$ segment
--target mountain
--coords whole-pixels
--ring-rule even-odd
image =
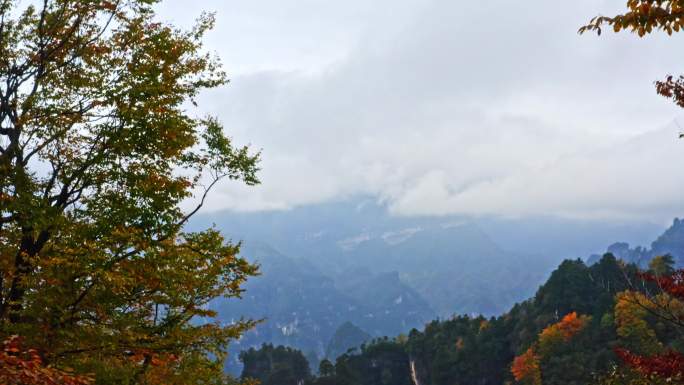
[[[351,349],[358,348],[363,344],[372,340],[372,336],[367,333],[350,322],[346,322],[338,328],[327,346],[325,354],[325,358],[333,361],[338,357],[346,353]]]
[[[232,355],[228,365],[229,372],[238,373],[240,369],[237,352],[266,343],[295,347],[307,353],[311,352],[319,359],[325,357],[329,343],[340,326],[351,320],[375,336],[398,334],[420,326],[436,315],[427,303],[412,289],[400,281],[397,273],[371,273],[367,271],[349,272],[351,279],[339,285],[307,260],[287,257],[267,245],[248,244],[243,251],[255,262],[261,265],[261,275],[250,279],[245,286],[246,292],[242,299],[219,299],[212,304],[224,322],[232,322],[238,317],[265,320],[256,329],[247,333],[236,343],[231,346]]]
[[[406,218],[389,215],[387,208],[373,201],[361,200],[304,207],[288,211],[251,213],[217,213],[202,217],[191,226],[205,228],[214,224],[221,231],[243,241],[242,255],[261,266],[261,275],[250,279],[245,286],[246,291],[243,299],[219,299],[212,304],[223,322],[230,322],[241,316],[265,321],[231,347],[230,371],[236,373],[240,366],[236,352],[268,343],[296,347],[311,357],[324,358],[329,344],[339,326],[351,322],[373,337],[406,333],[413,328],[420,328],[431,319],[459,313],[496,315],[533,293],[555,263],[552,258],[510,253],[500,247],[474,223],[456,218]]]
[[[654,241],[651,243],[650,248],[639,246],[632,248],[628,242],[618,242],[613,244],[608,247],[606,252],[614,255],[618,258],[623,260],[629,263],[633,263],[641,267],[646,267],[651,259],[657,256],[666,255],[671,255],[674,259],[678,267],[684,267],[684,221],[677,218],[675,218],[671,226]],[[586,262],[591,265],[600,259],[600,255],[592,255]]]
[[[629,288],[621,264],[609,254],[592,266],[587,266],[580,260],[566,260],[559,266],[531,299],[515,305],[507,312],[497,317],[472,317],[465,315],[430,322],[420,330],[412,330],[408,336],[377,339],[339,357],[328,375],[310,379],[304,383],[312,385],[343,384],[356,385],[393,384],[432,384],[436,385],[463,384],[496,385],[514,382],[510,366],[516,356],[526,351],[537,339],[543,330],[573,312],[588,316],[584,331],[569,344],[553,347],[555,353],[549,359],[541,361],[545,384],[592,384],[597,373],[604,373],[613,369],[618,360],[610,347],[618,343],[613,317],[614,298],[616,293]],[[260,376],[265,377],[271,372],[266,368]],[[264,385],[274,385],[278,382],[265,382]]]
[[[649,349],[648,342],[655,338],[661,341],[653,346],[684,351],[684,340],[679,322],[667,322],[643,310],[645,305],[633,302],[635,297],[617,295],[628,290],[642,290],[642,296],[659,289],[654,283],[632,284],[645,276],[637,273],[637,262],[644,264],[653,256],[669,254],[681,262],[681,252],[684,248],[684,222],[675,218],[672,226],[663,232],[648,248],[639,247],[632,249],[625,241],[608,247],[630,261],[621,261],[609,252],[587,264],[580,259],[564,260],[550,275],[531,298],[514,305],[506,312],[496,317],[460,315],[430,322],[423,328],[417,328],[395,338],[378,338],[338,357],[333,366],[317,377],[311,377],[304,383],[312,385],[344,384],[355,385],[388,384],[451,384],[455,383],[488,385],[514,383],[512,368],[517,357],[522,357],[533,348],[532,356],[542,373],[544,384],[632,383],[637,384],[682,383],[677,381],[653,382],[631,382],[620,375],[631,376],[634,372],[619,373],[616,368],[623,364],[614,348]],[[567,334],[569,325],[579,331],[572,338]],[[607,376],[607,382],[596,382],[603,376]]]
[[[387,207],[376,200],[363,198],[268,212],[216,212],[194,218],[189,229],[214,226],[223,233],[243,242],[242,256],[261,265],[262,275],[248,280],[243,300],[221,299],[212,304],[218,311],[223,322],[230,322],[240,316],[266,320],[233,346],[229,367],[235,374],[240,368],[236,352],[249,348],[257,348],[263,343],[282,344],[300,349],[313,361],[322,359],[338,328],[349,321],[374,338],[405,333],[414,328],[421,329],[426,322],[437,317],[447,319],[456,314],[493,316],[504,313],[515,303],[531,297],[562,258],[551,252],[533,253],[535,243],[545,250],[555,244],[565,253],[586,248],[572,249],[570,244],[559,241],[564,233],[569,238],[586,239],[589,233],[594,241],[604,234],[626,234],[629,240],[642,240],[634,235],[642,228],[647,235],[653,233],[651,226],[617,227],[607,224],[585,223],[580,224],[538,220],[528,222],[477,220],[453,216],[435,217],[405,217],[392,215]],[[677,238],[666,234],[658,245]],[[515,241],[511,234],[527,239]]]
[[[344,286],[355,274],[398,274],[400,282],[415,290],[439,316],[445,317],[460,313],[494,315],[503,312],[514,303],[531,295],[560,259],[550,255],[509,252],[498,244],[473,221],[455,217],[404,217],[391,215],[385,206],[370,198],[301,207],[285,211],[246,213],[222,212],[202,216],[193,221],[193,226],[204,228],[213,224],[225,234],[244,241],[245,246],[252,244],[264,244],[293,259],[304,261],[340,286]],[[345,288],[354,297],[354,285],[347,284]],[[383,284],[384,280],[377,280],[377,284]]]

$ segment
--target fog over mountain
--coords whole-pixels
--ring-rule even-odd
[[[334,335],[342,325],[350,322],[364,333],[353,333],[349,340],[358,340],[352,335],[367,334],[373,337],[391,336],[409,332],[413,328],[422,329],[426,322],[436,318],[447,319],[456,314],[465,314],[493,316],[502,314],[514,304],[532,296],[554,268],[565,258],[588,260],[592,254],[602,255],[617,240],[635,245],[647,245],[665,231],[666,226],[645,222],[606,222],[550,218],[508,219],[482,218],[474,219],[462,216],[412,217],[392,215],[386,205],[370,196],[338,202],[303,206],[292,210],[243,213],[227,211],[201,215],[193,220],[192,227],[213,226],[243,242],[242,255],[262,265],[262,275],[248,280],[243,300],[219,300],[213,304],[225,323],[242,316],[266,320],[231,348],[235,352],[259,345],[264,342],[295,347],[320,360],[331,351],[330,344],[345,346],[345,341]],[[684,233],[677,222],[667,233],[672,241],[657,243],[659,251],[683,246],[679,239]],[[240,371],[236,353],[229,367],[236,373]]]
[[[198,97],[220,119],[236,143],[251,143],[262,152],[261,186],[247,187],[229,183],[218,185],[190,226],[199,229],[213,224],[231,239],[243,241],[243,256],[262,265],[263,275],[248,281],[244,300],[214,302],[225,323],[239,316],[268,319],[231,348],[236,351],[266,342],[295,346],[314,360],[337,354],[367,337],[396,336],[435,318],[447,319],[456,314],[500,315],[532,295],[564,258],[594,261],[608,249],[629,260],[646,260],[679,244],[679,229],[652,244],[682,212],[684,144],[677,140],[681,118],[678,108],[655,94],[653,81],[681,69],[681,53],[672,49],[683,37],[635,39],[628,35],[577,36],[578,28],[599,12],[612,12],[618,2],[583,0],[559,3],[540,0],[471,2],[442,0],[372,1],[207,0],[201,7],[218,12],[218,23],[207,43],[224,61],[232,79],[230,86]],[[160,7],[162,18],[188,24],[198,15],[180,0],[171,0]]]
[[[666,223],[682,208],[680,196],[684,178],[677,165],[684,161],[681,141],[677,141],[677,107],[656,95],[652,82],[680,69],[680,53],[669,48],[680,43],[681,36],[635,39],[627,35],[577,36],[577,29],[593,15],[615,9],[620,2],[584,0],[562,3],[534,0],[524,4],[503,0],[480,2],[433,0],[331,2],[324,0],[286,1],[273,0],[241,1],[202,1],[201,9],[217,11],[218,23],[207,45],[223,58],[232,80],[229,86],[200,98],[209,112],[217,115],[238,143],[251,143],[263,150],[262,185],[252,189],[224,183],[211,195],[205,209],[261,210],[336,201],[362,194],[382,197],[393,213],[416,215],[482,215],[508,217],[555,216],[566,218],[637,219]],[[171,0],[160,7],[162,18],[188,24],[201,11],[188,10],[185,1]],[[635,185],[653,186],[645,193]]]

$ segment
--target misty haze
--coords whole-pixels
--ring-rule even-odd
[[[16,385],[166,384],[277,385],[684,385],[684,219],[684,58],[678,49],[684,42],[684,0],[531,1],[363,0],[125,0],[0,0],[0,383]]]

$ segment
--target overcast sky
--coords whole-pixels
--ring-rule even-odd
[[[684,128],[684,111],[654,93],[653,81],[669,73],[684,73],[684,39],[657,36],[641,39],[629,34],[577,35],[577,28],[597,13],[609,14],[623,8],[625,0],[526,1],[394,0],[166,0],[159,8],[160,19],[187,26],[204,10],[217,12],[217,28],[207,37],[207,47],[219,53],[232,81],[229,86],[203,95],[200,111],[218,115],[235,141],[263,150],[262,186],[247,189],[232,183],[222,184],[212,196],[207,209],[257,210],[289,207],[361,195],[374,195],[386,202],[395,213],[409,215],[456,214],[516,217],[538,215],[607,219],[641,219],[665,221],[684,213],[684,142],[677,139],[676,117]]]

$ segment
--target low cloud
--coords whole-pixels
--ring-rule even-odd
[[[630,35],[577,36],[578,27],[596,13],[622,9],[624,2],[583,0],[561,3],[536,0],[524,4],[501,0],[484,2],[442,1],[371,2],[363,1],[337,2],[308,0],[304,2],[207,2],[217,7],[219,27],[210,38],[210,48],[218,51],[234,74],[230,87],[204,94],[202,107],[220,117],[235,140],[264,150],[262,185],[254,189],[231,184],[222,185],[211,198],[208,208],[250,210],[279,209],[370,193],[387,202],[395,214],[428,215],[450,214],[520,216],[544,214],[589,218],[644,218],[663,220],[682,210],[680,194],[684,186],[684,142],[677,141],[676,107],[655,95],[652,82],[670,72],[681,71],[680,38],[650,37],[644,40]],[[161,13],[165,18],[181,18],[174,1]]]

